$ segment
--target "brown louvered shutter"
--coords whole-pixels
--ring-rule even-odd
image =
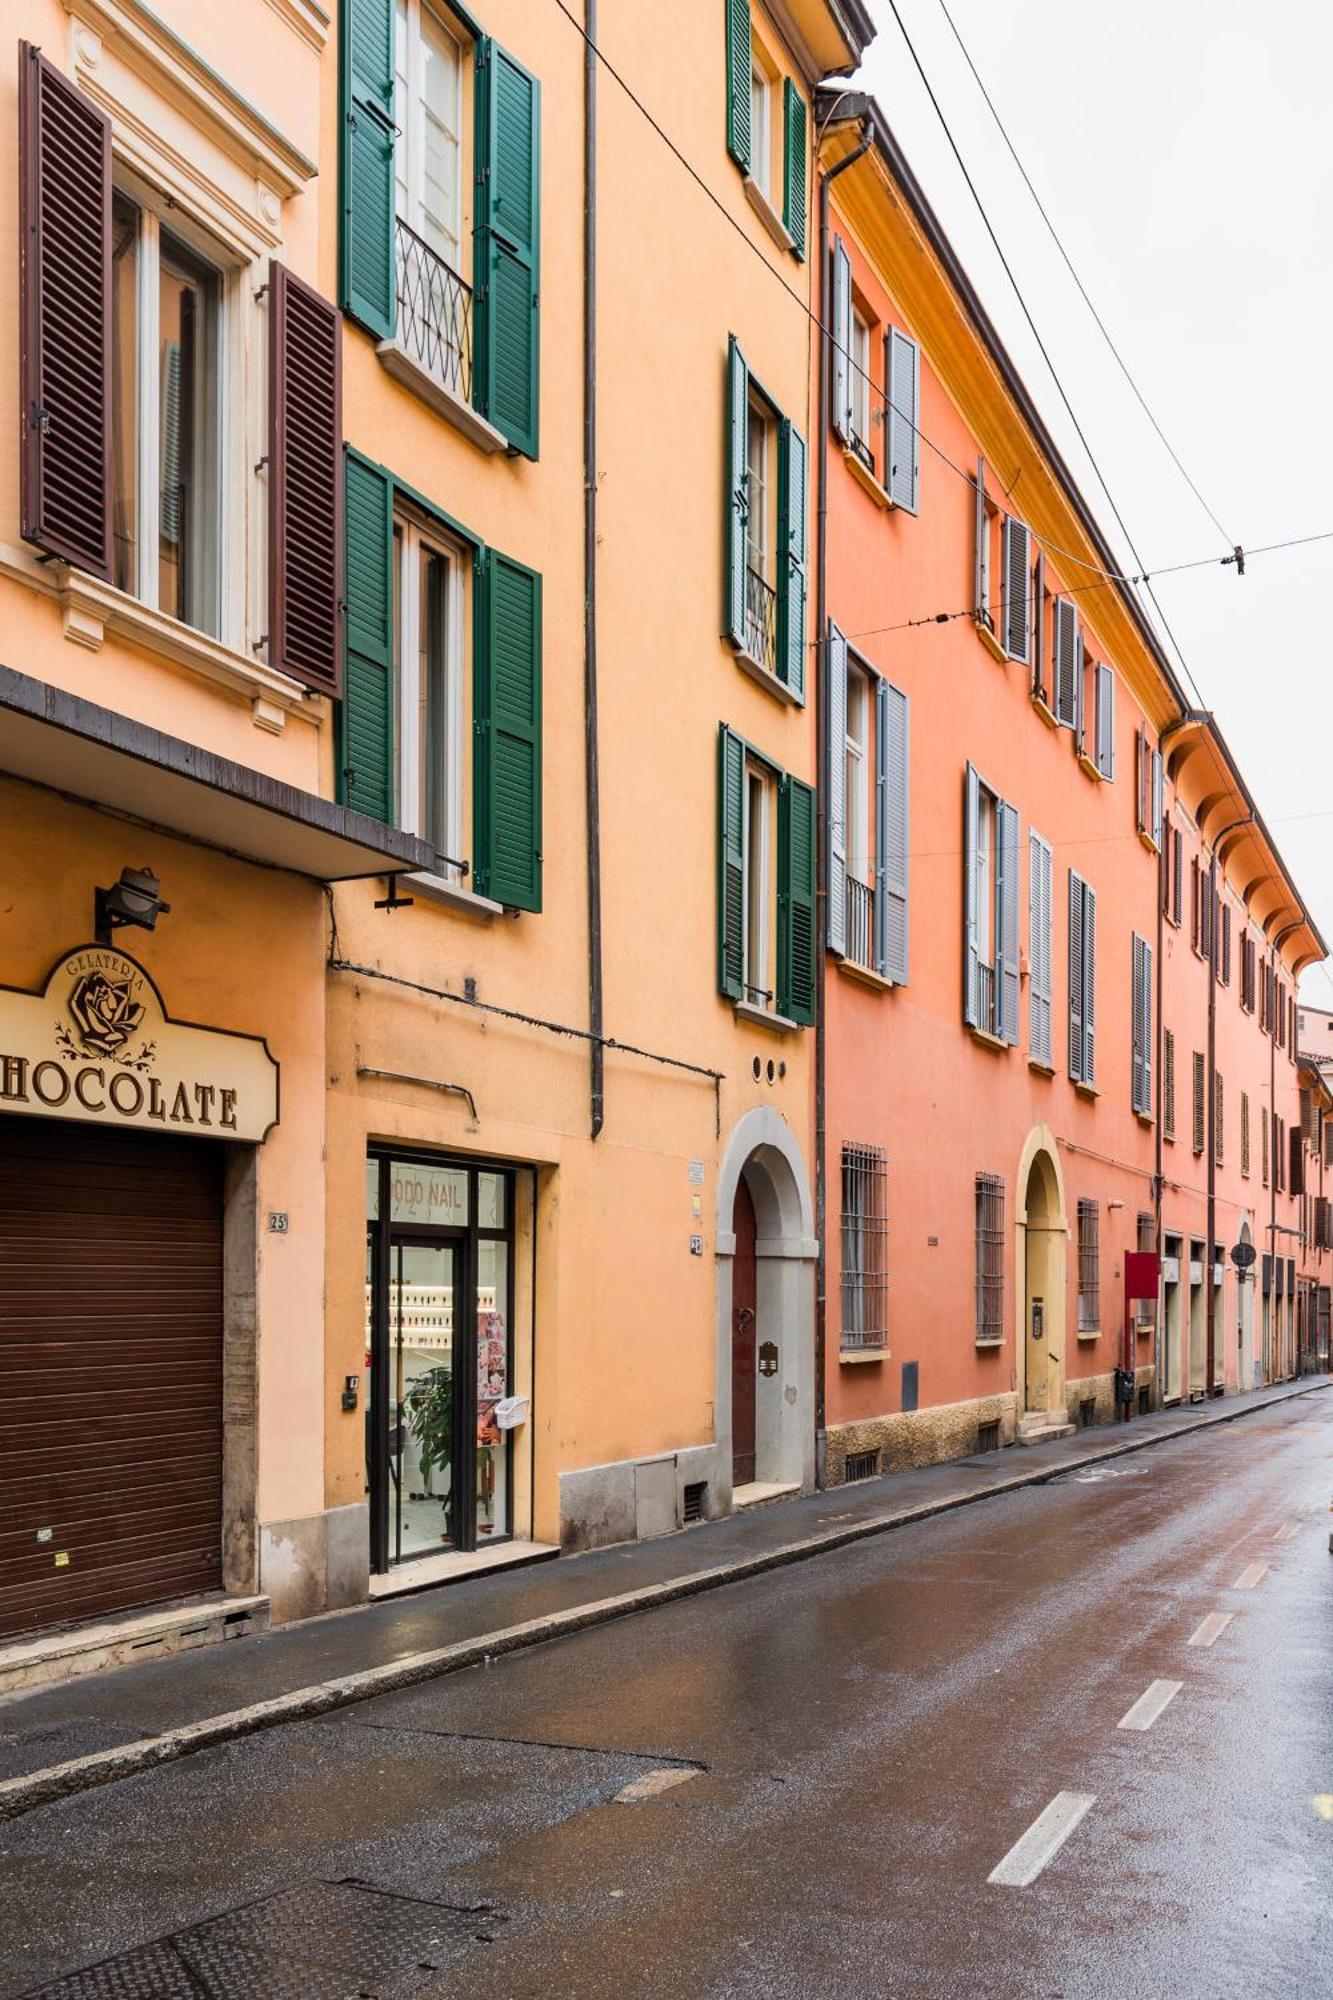
[[[106,116],[31,45],[20,43],[21,532],[25,540],[85,570],[110,578],[112,560],[110,439],[111,363],[111,126]]]
[[[338,696],[342,682],[342,627],[340,589],[343,561],[343,498],[341,400],[341,329],[336,308],[276,260],[271,264],[269,481],[270,491],[269,574],[269,664],[317,692]]]
[[[1290,1158],[1289,1167],[1289,1192],[1294,1196],[1303,1195],[1305,1191],[1304,1168],[1304,1139],[1299,1124],[1292,1124],[1288,1133]]]

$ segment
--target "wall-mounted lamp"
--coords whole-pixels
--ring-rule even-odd
[[[171,906],[160,897],[160,880],[151,868],[134,869],[127,867],[122,870],[118,882],[110,888],[95,888],[95,939],[99,944],[110,945],[115,929],[132,925],[153,931],[159,916],[169,913]]]

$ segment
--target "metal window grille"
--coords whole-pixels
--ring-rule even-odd
[[[1220,1073],[1214,1071],[1214,1158],[1216,1164],[1222,1165],[1224,1156],[1224,1098],[1223,1079]]]
[[[881,1349],[887,1345],[887,1162],[883,1148],[847,1143],[842,1150],[842,1321],[841,1346],[848,1350]]]
[[[875,891],[849,872],[845,882],[845,956],[847,960],[866,969],[874,969],[874,923]]]
[[[398,337],[417,362],[443,386],[467,402],[471,400],[473,367],[472,288],[400,217],[396,222],[395,252]]]
[[[1079,1428],[1091,1428],[1096,1426],[1096,1398],[1081,1398],[1079,1404]]]
[[[1202,1052],[1195,1051],[1192,1058],[1193,1070],[1193,1132],[1192,1136],[1193,1150],[1196,1154],[1202,1154],[1205,1148],[1205,1058]]]
[[[976,1313],[976,1338],[978,1342],[999,1342],[1003,1335],[1004,1182],[1002,1177],[983,1172],[975,1181]]]
[[[1100,1323],[1099,1225],[1099,1208],[1095,1199],[1079,1198],[1077,1210],[1078,1242],[1078,1327],[1080,1332],[1097,1330]]]
[[[746,651],[750,658],[769,671],[776,674],[777,660],[777,594],[762,573],[749,562],[746,569]]]
[[[688,1482],[683,1489],[683,1520],[686,1525],[703,1521],[707,1482]]]
[[[1163,1036],[1163,1137],[1168,1140],[1174,1140],[1176,1135],[1175,1110],[1175,1041],[1173,1031],[1165,1030]]]
[[[1250,1142],[1250,1105],[1248,1092],[1242,1092],[1240,1104],[1241,1132],[1240,1138],[1241,1158],[1241,1172],[1243,1177],[1249,1177],[1251,1169]]]
[[[879,1449],[870,1449],[848,1454],[844,1467],[844,1483],[851,1483],[877,1477],[879,1473],[881,1455]]]

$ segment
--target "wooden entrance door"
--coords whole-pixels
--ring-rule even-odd
[[[222,1148],[203,1141],[12,1117],[0,1122],[0,1636],[105,1614],[221,1586],[222,1403]]]
[[[757,1305],[756,1220],[751,1194],[742,1176],[737,1188],[733,1216],[735,1240],[732,1280],[732,1421],[733,1485],[753,1483],[756,1475],[756,1315]]]

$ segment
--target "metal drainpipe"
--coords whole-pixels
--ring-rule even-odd
[[[1270,1165],[1270,1254],[1274,1268],[1272,1274],[1273,1287],[1270,1296],[1270,1323],[1274,1316],[1273,1309],[1276,1298],[1276,1263],[1278,1254],[1276,1212],[1277,1181],[1278,1177],[1276,1133],[1274,1126],[1276,1099],[1276,1059],[1277,1037],[1275,1030],[1275,1014],[1280,963],[1279,954],[1281,945],[1292,932],[1300,928],[1303,918],[1285,927],[1270,943],[1273,976],[1274,1008],[1269,1017],[1270,1039],[1270,1101],[1269,1114],[1272,1159]],[[1272,1330],[1275,1342],[1279,1330],[1275,1326]],[[1276,1363],[1276,1348],[1274,1344],[1273,1358]],[[1290,1315],[1292,1309],[1289,1303],[1287,1309]]]
[[[1220,921],[1221,914],[1217,898],[1217,847],[1233,832],[1253,822],[1253,811],[1224,826],[1210,844],[1209,888],[1209,929],[1210,933],[1207,1056],[1208,1091],[1207,1122],[1206,1374],[1205,1393],[1208,1397],[1223,1390],[1224,1382],[1216,1384],[1216,1299],[1214,1238],[1216,1223],[1216,998]]]
[[[820,344],[818,370],[817,416],[819,496],[816,541],[816,658],[818,665],[816,772],[816,950],[818,967],[815,1054],[815,1183],[817,1252],[815,1437],[817,1486],[825,1484],[824,1445],[826,1421],[826,1223],[827,1217],[826,1130],[826,1036],[824,991],[827,928],[827,788],[824,780],[828,721],[827,652],[827,523],[828,447],[831,346],[828,269],[829,184],[870,150],[873,133],[868,129],[859,145],[841,161],[819,175],[819,224]],[[817,167],[820,134],[816,130],[814,146]]]
[[[1161,852],[1163,867],[1160,873],[1156,927],[1157,947],[1156,987],[1157,991],[1157,1066],[1154,1197],[1156,1248],[1160,1260],[1163,1249],[1163,1172],[1164,1160],[1162,1123],[1164,1099],[1164,959],[1166,898],[1171,892],[1170,858],[1166,835],[1169,824],[1166,792],[1167,772],[1166,768],[1167,744],[1190,721],[1186,715],[1159,732],[1157,749],[1163,760],[1163,844]],[[1165,1310],[1164,1288],[1159,1283],[1159,1308],[1154,1345],[1156,1404],[1159,1409],[1163,1406],[1162,1356]]]
[[[597,0],[586,0],[584,103],[584,382],[583,386],[584,500],[584,587],[585,759],[587,826],[588,961],[590,1046],[590,1137],[596,1141],[604,1123],[603,975],[597,660],[597,402],[596,391],[597,329]]]

